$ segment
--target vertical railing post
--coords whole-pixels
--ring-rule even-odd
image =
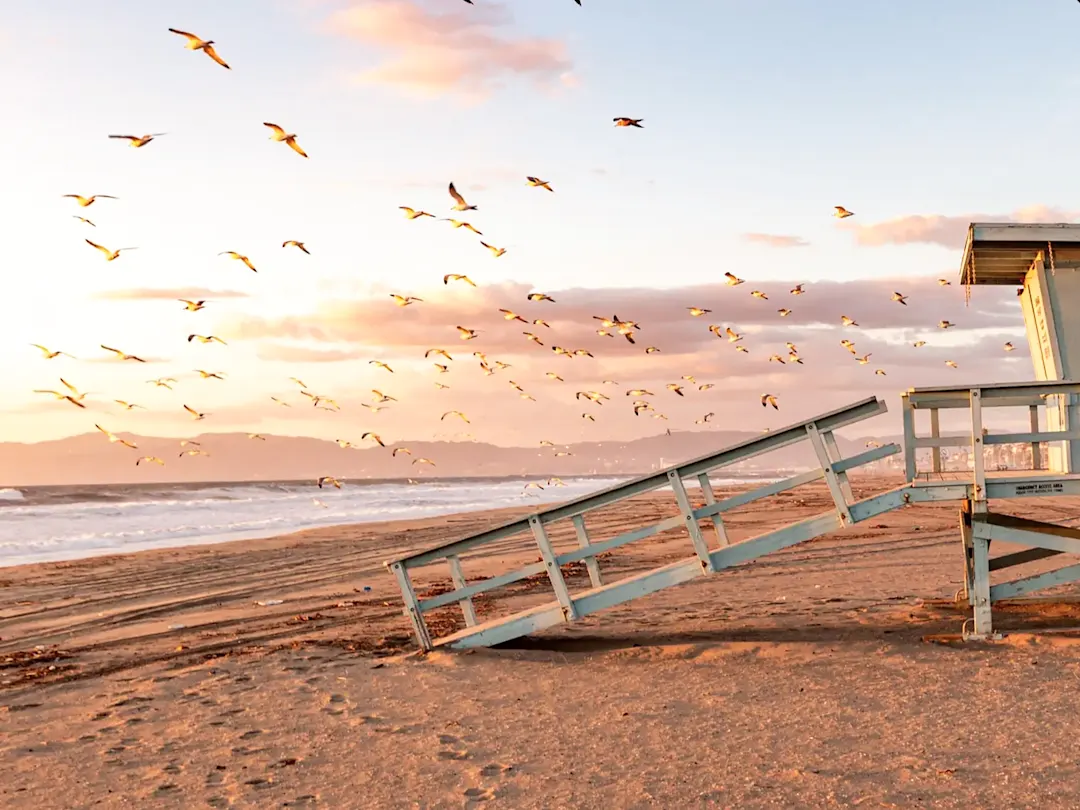
[[[460,558],[456,555],[451,555],[446,558],[450,569],[451,577],[455,589],[460,590],[466,588],[466,580],[464,576]],[[464,599],[460,600],[461,607],[466,625],[470,627],[476,625],[477,621],[474,604],[471,597],[467,597]]]
[[[973,500],[977,505],[986,501],[986,484],[981,397],[981,389],[974,388],[969,391],[970,403],[972,439],[971,449],[974,478],[974,496]]]
[[[698,479],[703,495],[705,505],[712,505],[716,503],[715,495],[709,475],[705,472],[698,475]],[[730,541],[727,535],[725,527],[719,513],[715,513],[711,517],[712,522],[719,546],[724,547],[728,546]]]
[[[412,625],[419,644],[423,650],[428,651],[433,649],[432,641],[421,611],[417,597],[406,568],[402,562],[394,562],[391,567],[402,593],[406,614],[409,618]]]
[[[1032,470],[1038,470],[1042,469],[1041,460],[1041,443],[1037,442],[1031,442],[1032,462]],[[1031,405],[1029,408],[1030,432],[1034,433],[1039,433],[1039,409],[1037,405]]]
[[[823,470],[826,483],[842,521],[843,525],[850,526],[852,522],[849,506],[849,501],[832,467],[832,461],[821,435],[815,423],[811,422],[806,426],[806,430],[820,465]]]
[[[577,613],[551,543],[544,526],[538,515],[529,516],[529,522],[547,570],[548,575],[557,599],[562,609],[563,618],[567,622],[574,621],[577,617]]]
[[[580,548],[587,548],[591,545],[585,524],[583,514],[577,514],[572,517],[572,522],[575,528],[578,544]],[[584,559],[591,585],[595,588],[599,588],[602,584],[602,579],[599,567],[598,561],[593,555]]]
[[[835,437],[831,429],[820,433],[830,463],[835,463],[843,458]],[[847,503],[853,503],[855,498],[849,482],[848,476],[846,471],[841,471],[837,476],[837,480]]]
[[[931,437],[936,438],[940,438],[940,428],[939,409],[933,407],[930,411]],[[942,448],[935,446],[932,450],[932,472],[940,474],[942,471]]]
[[[902,398],[902,419],[904,434],[904,451],[905,475],[908,482],[914,482],[917,476],[916,437],[914,414],[914,407],[908,395],[904,394]]]
[[[703,569],[707,573],[713,573],[714,569],[708,549],[684,485],[679,474],[678,470],[670,470],[667,475],[671,487],[673,491],[680,511],[685,521],[686,527],[692,543]]]
[[[992,608],[990,598],[989,553],[989,540],[981,536],[977,526],[972,533],[973,596],[972,594],[974,634],[978,636],[989,636],[993,634],[992,619]],[[982,527],[988,525],[983,522]]]

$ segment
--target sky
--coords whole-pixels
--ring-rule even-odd
[[[1080,186],[1080,168],[1071,159],[1080,73],[1069,53],[1080,15],[1077,4],[963,0],[904,3],[702,0],[663,4],[641,0],[474,0],[192,0],[182,5],[115,0],[15,3],[0,23],[0,86],[6,148],[0,155],[8,305],[0,329],[5,378],[0,408],[0,441],[45,441],[95,429],[168,436],[235,430],[356,440],[376,429],[386,439],[473,438],[503,444],[634,438],[666,430],[775,428],[876,393],[899,419],[899,392],[911,386],[998,382],[1033,377],[1014,291],[979,287],[966,307],[957,271],[969,221],[1073,221],[1080,206],[1066,190]],[[471,232],[435,218],[406,220],[399,205],[466,219],[506,254],[495,258]],[[636,344],[595,334],[597,315],[637,321]],[[170,26],[210,39],[230,70],[191,50]],[[33,389],[59,390],[61,377],[88,394],[81,409]],[[276,122],[296,137],[309,159],[272,140],[262,122]],[[454,215],[446,186],[451,180],[478,210]],[[313,406],[290,376],[340,405],[339,412]],[[631,388],[648,388],[653,411],[633,415]],[[107,135],[165,133],[138,150]],[[735,328],[749,352],[709,332],[709,324]],[[444,375],[423,354],[442,347],[453,356]],[[804,363],[768,361],[789,340]],[[83,209],[63,194],[114,194]],[[485,375],[472,351],[511,365]],[[111,359],[101,343],[144,358],[148,363]],[[109,262],[86,238],[111,249],[135,247]],[[644,119],[642,129],[613,127],[617,115]],[[178,298],[207,298],[205,309],[188,313]],[[219,253],[232,250],[250,257],[257,273]],[[556,355],[551,347],[586,348],[594,357]],[[611,397],[600,406],[574,395],[599,390]],[[504,320],[500,307],[551,326]],[[73,354],[46,360],[32,343]],[[186,340],[192,334],[219,335],[227,345]],[[529,174],[550,182],[553,193],[526,185]],[[761,408],[762,393],[776,394],[781,409]],[[376,413],[374,389],[395,397]],[[459,340],[457,325],[479,330],[474,340]],[[442,279],[446,273],[466,274],[477,286]],[[211,415],[194,425],[183,404]],[[830,216],[836,204],[856,213],[843,221]],[[424,299],[400,308],[392,293]],[[839,344],[854,339],[862,365]],[[529,292],[546,292],[554,301],[527,302]],[[225,380],[200,378],[195,369],[223,373]],[[146,381],[175,377],[171,391]],[[302,240],[311,255],[281,243]],[[725,271],[746,281],[726,286]]]

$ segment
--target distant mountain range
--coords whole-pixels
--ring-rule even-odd
[[[251,439],[243,433],[204,434],[195,438],[207,456],[183,456],[179,439],[118,434],[138,446],[133,450],[107,441],[99,432],[32,444],[0,443],[0,486],[14,486],[162,482],[293,480],[329,475],[344,478],[514,477],[518,476],[631,475],[647,472],[760,436],[759,433],[736,431],[693,431],[659,435],[626,442],[586,442],[557,447],[505,447],[475,442],[400,442],[383,447],[341,448],[335,442],[312,438],[267,435],[265,440]],[[805,442],[729,468],[741,474],[762,474],[784,469],[801,469],[817,465],[810,446]],[[865,450],[866,440],[837,439],[845,457]],[[136,468],[135,461],[142,456],[159,456],[165,466],[145,462]],[[395,447],[409,447],[411,454],[390,455]],[[436,466],[411,463],[418,458],[430,458]],[[571,453],[556,457],[556,451]]]

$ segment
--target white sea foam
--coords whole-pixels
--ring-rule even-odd
[[[566,478],[565,485],[523,491],[522,480],[438,481],[405,484],[388,482],[319,489],[310,484],[296,482],[207,485],[163,485],[155,487],[80,487],[0,489],[0,566],[77,558],[113,553],[272,536],[316,527],[414,518],[529,504],[538,505],[575,498],[620,482],[620,478]]]

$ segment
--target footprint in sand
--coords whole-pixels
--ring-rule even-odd
[[[268,778],[252,778],[244,782],[244,784],[258,790],[264,790],[272,788],[274,785],[272,780]]]
[[[21,704],[11,704],[6,707],[7,712],[11,713],[28,710],[41,707],[43,703],[25,703]]]
[[[250,730],[243,733],[240,737],[241,740],[251,739],[260,735],[263,733],[261,730]]]
[[[212,807],[219,808],[228,807],[231,803],[227,798],[219,796],[214,796],[206,799],[207,804]]]
[[[290,801],[283,802],[283,806],[288,807],[307,807],[317,803],[317,796],[310,794],[306,794],[297,797]]]
[[[260,748],[250,748],[242,746],[240,747],[236,747],[231,749],[230,753],[235,756],[251,756],[262,753],[267,749]]]
[[[486,801],[495,798],[495,791],[490,788],[485,788],[473,787],[465,790],[463,794],[466,798],[475,801]]]
[[[153,702],[153,697],[133,696],[118,701],[110,705],[110,708],[115,708],[127,706],[135,704]]]
[[[452,750],[450,751],[440,751],[438,754],[438,759],[445,760],[452,760],[459,761],[468,759],[470,755],[469,751],[465,750]]]
[[[181,772],[182,768],[178,765],[174,763],[170,763],[162,768],[162,772],[170,774],[176,774]]]
[[[482,767],[479,771],[479,775],[486,778],[491,778],[496,776],[500,776],[513,770],[513,766],[508,764],[498,763],[491,763]]]
[[[375,715],[360,715],[351,720],[351,725],[381,725],[386,723],[387,721],[382,718]]]
[[[453,750],[441,751],[436,755],[440,760],[464,760],[469,758],[470,752],[464,748],[462,740],[452,735],[447,735],[439,735],[438,740],[440,744],[455,746]]]

